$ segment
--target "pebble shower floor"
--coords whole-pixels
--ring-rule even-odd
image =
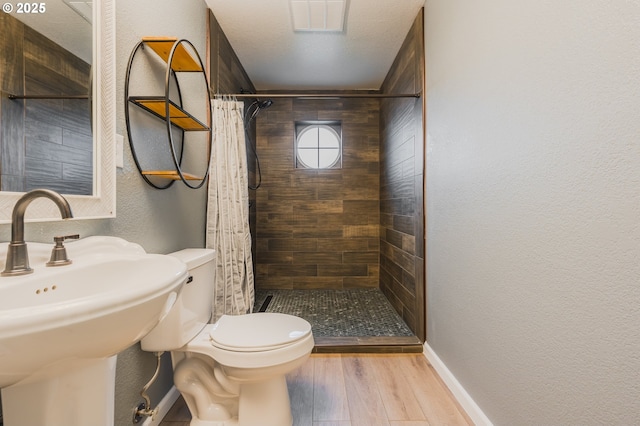
[[[314,336],[321,337],[356,337],[383,336],[387,337],[410,336],[414,335],[399,315],[395,311],[381,291],[376,289],[330,290],[282,290],[256,289],[254,312],[264,311],[291,314],[305,319],[311,324]]]

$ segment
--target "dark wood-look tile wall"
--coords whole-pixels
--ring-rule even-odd
[[[24,162],[24,151],[22,143],[9,143],[9,141],[24,141],[24,100],[11,100],[3,93],[0,99],[0,143],[1,169],[2,173],[1,180],[1,190],[20,190],[24,184],[24,179],[22,173]],[[0,16],[0,22],[3,32],[0,38],[0,78],[2,91],[10,93],[23,94],[24,86],[24,65],[23,56],[24,32],[24,24],[7,14],[3,12]]]
[[[378,99],[331,99],[311,100],[278,98],[266,113],[258,117],[257,138],[263,177],[263,187],[257,191],[257,250],[256,260],[257,274],[256,284],[259,288],[314,289],[336,289],[379,286],[379,103]],[[294,122],[309,120],[329,120],[342,122],[343,149],[342,168],[321,170],[299,169],[295,168],[294,133]]]
[[[424,154],[423,99],[402,99],[384,99],[381,104],[381,137],[380,164],[381,169],[380,192],[381,213],[380,258],[380,288],[419,338],[425,340],[425,312],[424,195]],[[412,93],[423,92],[424,66],[423,15],[422,10],[414,22],[382,86],[382,93]]]
[[[91,108],[88,100],[51,99],[37,100],[12,100],[2,96],[1,132],[0,136],[2,163],[1,189],[20,192],[42,187],[46,187],[67,194],[91,194],[93,186],[93,140],[91,132]],[[89,79],[90,65],[8,14],[1,14],[0,23],[4,30],[0,42],[3,54],[0,70],[3,92],[18,95],[87,95],[89,91]]]

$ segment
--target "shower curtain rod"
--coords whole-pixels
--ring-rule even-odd
[[[85,99],[89,99],[89,95],[19,95],[7,94],[7,98],[14,100],[19,99],[23,99],[27,100],[31,99],[36,100],[66,100],[79,99],[81,100]]]
[[[242,93],[238,94],[234,94],[224,95],[226,96],[238,98],[285,98],[308,99],[329,99],[352,98],[420,98],[422,93],[406,94],[384,94],[366,93],[362,94],[352,93],[319,93],[315,94],[311,93],[306,94],[302,93],[260,93],[256,94],[250,93]]]

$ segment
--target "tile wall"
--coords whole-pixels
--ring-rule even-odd
[[[380,188],[381,218],[380,251],[380,287],[397,311],[420,339],[425,340],[425,277],[424,160],[423,98],[394,98],[381,101],[380,135],[381,139],[380,163],[381,173]],[[424,74],[423,15],[421,11],[414,22],[383,84],[382,93],[418,93],[423,91]]]
[[[379,286],[379,99],[332,99],[310,100],[276,98],[272,107],[258,117],[257,136],[263,185],[257,192],[257,227],[256,284],[258,288],[319,289],[336,289]],[[342,122],[343,150],[342,168],[323,170],[295,169],[294,122],[309,120],[329,120]]]

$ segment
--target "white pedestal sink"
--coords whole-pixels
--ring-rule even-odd
[[[58,267],[46,267],[52,244],[28,243],[30,262],[34,270],[32,274],[13,277],[0,277],[0,385],[5,426],[114,426],[114,393],[116,354],[137,342],[148,333],[173,304],[188,275],[186,265],[172,257],[146,253],[140,246],[115,237],[90,237],[65,244],[72,264]],[[4,261],[6,246],[0,247],[0,262]]]

